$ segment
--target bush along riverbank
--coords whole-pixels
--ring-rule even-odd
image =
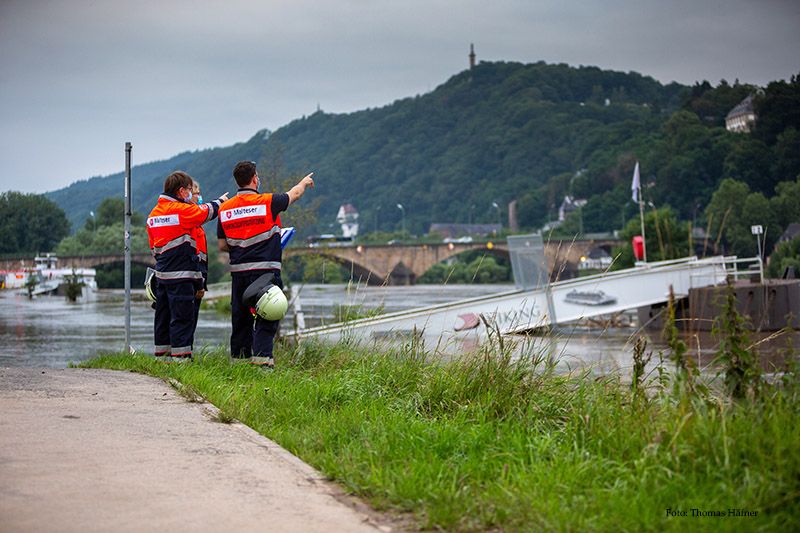
[[[702,378],[686,357],[677,335],[671,338],[672,353],[647,376],[644,370],[649,355],[643,341],[637,343],[632,379],[556,373],[553,364],[532,348],[525,357],[512,356],[512,347],[497,337],[476,352],[455,361],[438,361],[414,341],[396,349],[373,349],[348,342],[328,346],[305,341],[298,347],[281,346],[276,355],[277,370],[269,373],[229,360],[223,350],[201,354],[189,365],[163,365],[146,356],[108,355],[88,362],[85,366],[130,370],[176,381],[179,391],[189,399],[205,398],[221,409],[220,421],[239,420],[275,441],[379,509],[411,513],[420,527],[458,531],[495,529],[512,530],[782,530],[800,522],[800,427],[800,381],[794,353],[789,355],[786,371],[773,382],[764,381],[746,355],[739,323],[730,317],[719,322],[728,340],[721,344],[721,374],[718,379]]]

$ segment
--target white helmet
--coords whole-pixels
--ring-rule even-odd
[[[266,320],[273,321],[281,320],[286,314],[288,307],[288,301],[282,290],[277,285],[271,285],[258,299],[255,306],[256,313],[262,318]]]
[[[155,287],[156,279],[155,274],[155,270],[149,267],[148,266],[145,277],[144,286],[147,298],[152,302],[156,302]]]

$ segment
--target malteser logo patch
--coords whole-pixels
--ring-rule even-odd
[[[173,215],[161,216],[149,217],[147,222],[149,227],[154,228],[154,227],[173,226],[180,225],[179,216],[180,215],[174,214]]]
[[[266,205],[257,205],[241,207],[231,209],[223,210],[221,214],[225,221],[229,220],[232,221],[237,219],[260,216],[263,217],[267,215]]]

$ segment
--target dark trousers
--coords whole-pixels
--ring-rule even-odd
[[[232,297],[231,301],[232,315],[231,354],[233,358],[268,357],[273,355],[274,338],[278,330],[279,321],[267,321],[258,316],[254,318],[249,308],[246,308],[242,301],[243,294],[247,287],[267,271],[232,273]],[[282,282],[279,271],[274,271],[275,277],[274,283],[282,288]]]
[[[199,313],[202,301],[202,298],[195,298],[194,303],[193,327],[193,332],[196,331],[197,326],[199,318]]]
[[[202,302],[202,298],[196,298],[195,301],[194,313],[193,326],[193,332],[195,331],[198,323],[199,317],[199,313]],[[203,272],[203,289],[207,291],[207,272]]]
[[[156,298],[154,326],[155,355],[186,355],[191,356],[195,324],[195,301],[196,285],[192,280],[171,282],[158,281],[156,289]]]

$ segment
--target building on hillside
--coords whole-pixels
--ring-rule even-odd
[[[578,265],[578,270],[605,270],[609,268],[613,261],[611,255],[602,248],[598,247],[594,247],[587,256],[582,256]]]
[[[800,223],[790,223],[778,240],[778,244],[779,243],[790,241],[799,236],[800,236]]]
[[[359,225],[358,221],[359,215],[358,211],[353,205],[348,203],[340,206],[336,219],[341,226],[343,237],[355,237],[358,235]]]
[[[497,235],[502,228],[500,224],[471,224],[449,223],[435,223],[430,225],[429,233],[434,233],[439,234],[446,240],[470,237],[484,237]]]
[[[563,202],[559,208],[559,212],[558,219],[561,222],[565,221],[568,216],[573,212],[586,205],[587,200],[583,199],[575,199],[570,196],[565,196]]]
[[[732,109],[727,115],[725,121],[727,130],[733,132],[742,132],[746,133],[750,132],[756,121],[756,116],[753,105],[753,95],[749,95]]]

